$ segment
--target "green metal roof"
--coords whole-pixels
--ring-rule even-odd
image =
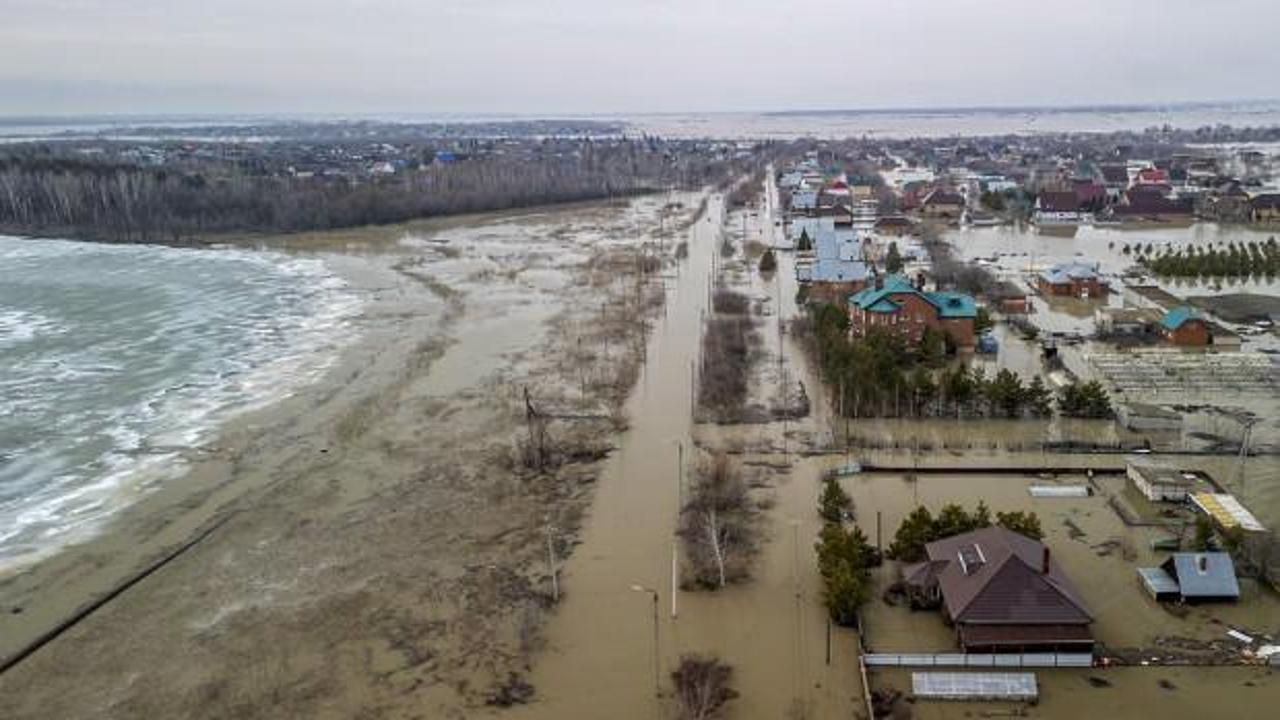
[[[962,293],[943,291],[924,293],[925,298],[938,307],[940,318],[976,318],[976,304],[972,296]]]

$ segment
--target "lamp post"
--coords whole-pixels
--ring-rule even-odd
[[[631,591],[650,594],[652,601],[653,639],[653,651],[655,696],[660,697],[661,693],[660,662],[659,651],[659,615],[658,611],[659,599],[659,593],[655,590],[639,584],[632,584]]]

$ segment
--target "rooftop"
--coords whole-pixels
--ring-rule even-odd
[[[948,561],[948,565],[936,574],[950,616],[956,623],[995,624],[1077,625],[1091,622],[1092,616],[1058,563],[1049,556],[1047,548],[1040,542],[1000,527],[988,527],[926,544],[929,561]]]
[[[1161,320],[1161,325],[1166,329],[1171,331],[1176,330],[1185,324],[1190,321],[1197,320],[1203,322],[1203,318],[1192,308],[1188,306],[1180,306],[1170,310],[1165,314]]]

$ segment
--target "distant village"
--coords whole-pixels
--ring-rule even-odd
[[[916,501],[888,547],[880,541],[881,494],[876,497],[874,547],[868,519],[818,545],[820,566],[841,554],[868,588],[843,591],[844,579],[824,570],[828,596],[867,603],[859,614],[831,605],[833,616],[858,614],[870,716],[895,716],[903,699],[887,682],[899,668],[958,669],[911,673],[914,699],[1035,700],[1034,672],[966,673],[965,668],[1092,667],[1111,664],[1276,664],[1280,647],[1241,628],[1251,611],[1263,628],[1276,609],[1272,592],[1241,589],[1246,577],[1274,583],[1280,559],[1274,536],[1218,477],[1187,464],[1183,455],[1272,453],[1279,445],[1272,419],[1280,408],[1280,302],[1275,289],[1280,197],[1274,148],[1030,137],[1021,138],[818,143],[774,175],[785,212],[777,220],[777,250],[793,254],[800,301],[817,321],[831,317],[818,357],[835,355],[844,341],[864,350],[847,362],[822,365],[844,417],[1034,418],[1056,415],[1114,421],[1116,441],[1107,445],[1043,438],[1032,448],[1089,458],[1082,465],[1055,458],[1010,469],[995,461],[980,472],[1030,477],[1025,507],[1056,507],[1067,513],[1068,539],[1079,541],[1087,535],[1070,518],[1082,508],[1100,508],[1114,546],[1092,545],[1098,558],[1118,551],[1126,561],[1103,580],[1069,572],[1059,561],[1063,534],[1031,517]],[[1160,649],[1117,649],[1116,638],[1099,635],[1095,582],[1117,583],[1129,604],[1153,601],[1163,607],[1249,605],[1221,640]],[[914,437],[910,462],[880,463],[873,450],[902,447],[903,439],[845,437],[846,452],[862,448],[865,460],[837,465],[824,476],[824,518],[844,529],[863,488],[894,472],[944,495],[943,480],[964,481],[980,470],[945,456],[1004,443],[975,427],[967,444],[935,446],[927,473]],[[946,631],[930,643],[903,641],[902,627],[919,631],[921,620],[903,618],[896,606],[939,611]],[[850,383],[856,399],[877,391],[878,382],[910,402],[847,408]],[[885,356],[899,369],[877,374],[861,368]],[[988,391],[985,411],[955,398]],[[900,348],[895,356],[878,350],[887,342]]]

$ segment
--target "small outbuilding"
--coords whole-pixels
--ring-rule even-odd
[[[1194,487],[1196,478],[1186,476],[1175,468],[1148,458],[1132,458],[1127,463],[1126,474],[1136,489],[1152,502],[1184,502]]]
[[[1217,602],[1238,600],[1240,592],[1231,556],[1224,552],[1200,552],[1196,553],[1175,553],[1158,568],[1139,568],[1138,573],[1147,591],[1157,600],[1177,600],[1183,602]]]

